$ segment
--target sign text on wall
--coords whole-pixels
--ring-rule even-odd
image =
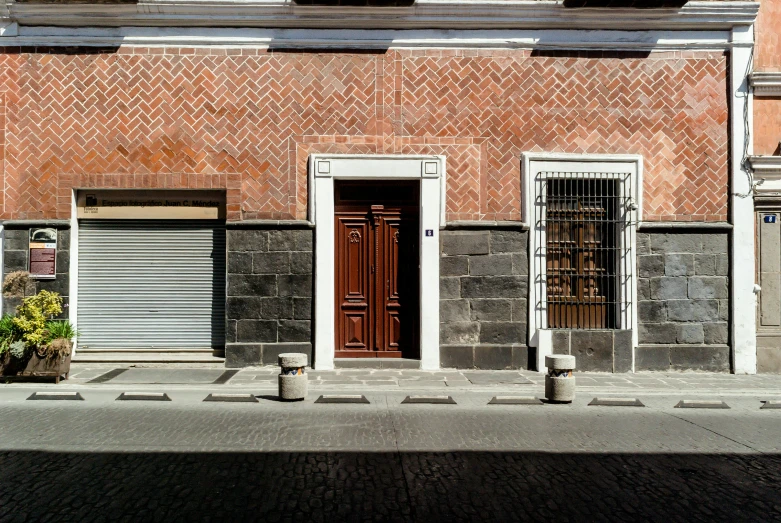
[[[225,219],[225,195],[224,191],[192,190],[104,190],[96,191],[84,190],[79,192],[77,213],[80,219]]]
[[[32,277],[39,279],[54,279],[56,276],[56,265],[57,233],[56,229],[50,228],[30,229],[29,244],[29,254],[28,271]]]

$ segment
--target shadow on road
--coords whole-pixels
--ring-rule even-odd
[[[195,453],[76,453],[23,451],[0,453],[0,521],[109,521],[359,521],[433,521],[514,520],[567,521],[602,520],[768,521],[781,519],[781,455],[619,454],[563,454],[516,452],[350,453],[343,452]]]

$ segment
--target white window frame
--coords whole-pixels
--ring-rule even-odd
[[[626,252],[629,258],[626,265],[628,273],[619,275],[621,295],[630,298],[624,301],[620,329],[632,331],[632,368],[634,372],[634,348],[638,345],[637,312],[637,291],[636,230],[642,215],[642,198],[643,160],[641,155],[620,155],[545,153],[530,153],[522,153],[522,164],[523,210],[524,220],[529,227],[529,248],[528,252],[529,270],[528,301],[528,345],[537,348],[537,370],[545,370],[544,357],[552,353],[552,330],[547,328],[545,293],[538,297],[538,288],[543,288],[546,280],[546,263],[544,249],[546,240],[544,228],[541,223],[544,203],[538,206],[538,193],[547,172],[599,173],[619,180],[621,184],[620,193],[630,196],[635,204],[625,214],[624,226],[629,228],[628,235],[620,234],[621,252]],[[629,172],[628,188],[622,179]],[[624,241],[626,236],[630,238],[628,249]]]

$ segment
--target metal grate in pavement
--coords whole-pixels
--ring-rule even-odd
[[[347,404],[370,404],[370,401],[363,395],[321,395],[314,403]]]
[[[682,408],[705,409],[728,409],[730,408],[725,402],[717,400],[682,400],[677,404],[676,403],[675,408]]]
[[[539,398],[528,396],[495,396],[489,401],[488,405],[543,405],[543,402]]]
[[[427,395],[409,395],[400,403],[405,404],[456,404],[455,400],[451,396],[445,395],[437,395],[433,396]]]
[[[612,398],[600,398],[596,397],[587,405],[592,406],[616,406],[639,407],[643,407],[645,406],[639,399],[635,398],[620,398],[616,397]]]
[[[247,402],[258,403],[258,399],[252,394],[243,394],[239,393],[233,394],[217,394],[211,393],[202,401],[207,402]]]
[[[124,392],[115,400],[122,401],[171,401],[170,397],[165,393],[143,392]]]
[[[36,392],[26,399],[28,400],[76,400],[83,401],[84,399],[79,392]]]

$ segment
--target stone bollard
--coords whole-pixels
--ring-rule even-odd
[[[552,402],[569,403],[573,401],[575,396],[575,378],[572,374],[576,364],[575,356],[567,355],[547,355],[545,358],[545,364],[548,369],[548,373],[545,378],[545,395],[547,399]]]
[[[305,370],[307,363],[307,355],[299,353],[286,353],[279,355],[278,360],[281,370],[278,380],[279,388],[279,397],[283,400],[294,401],[306,399],[308,385]]]

